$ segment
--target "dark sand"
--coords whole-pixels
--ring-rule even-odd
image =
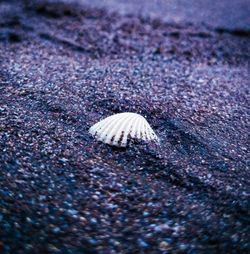
[[[56,253],[99,253],[111,254],[122,253],[250,253],[249,177],[249,66],[250,44],[248,22],[235,24],[228,15],[224,20],[225,27],[213,20],[213,24],[206,23],[206,14],[191,18],[192,23],[188,22],[188,14],[192,6],[180,21],[164,22],[161,14],[157,17],[147,17],[148,12],[121,14],[119,5],[111,1],[98,6],[95,1],[82,6],[41,1],[1,1],[0,6],[0,253]],[[114,148],[95,141],[88,133],[89,127],[101,119],[112,114],[125,111],[137,112],[145,116],[161,140],[161,146],[140,142],[132,142],[127,149]],[[240,8],[232,10],[232,17],[245,17],[247,1],[238,1]],[[159,14],[163,11],[159,6]]]

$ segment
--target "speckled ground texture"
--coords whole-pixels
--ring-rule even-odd
[[[247,1],[234,1],[235,8],[228,10],[226,1],[221,1],[217,14],[227,10],[225,17],[211,23],[207,22],[209,15],[191,15],[189,23],[188,14],[200,7],[207,14],[211,13],[207,1],[199,1],[178,12],[178,1],[172,9],[176,11],[175,19],[164,20],[162,16],[163,8],[156,3],[153,10],[160,10],[152,17],[143,9],[133,7],[133,3],[152,11],[150,1],[118,1],[101,2],[84,0],[80,3],[48,1],[0,1],[0,252],[5,254],[40,253],[86,254],[147,253],[250,253],[249,178],[249,76],[250,32],[249,19],[245,14],[248,7]],[[132,140],[127,148],[115,148],[95,141],[88,133],[89,127],[101,119],[112,114],[125,111],[138,112],[146,118],[161,140],[161,146]],[[123,6],[129,6],[128,11],[122,12]],[[237,16],[238,23],[232,20]]]

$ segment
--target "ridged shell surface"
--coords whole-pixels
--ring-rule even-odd
[[[125,147],[127,147],[128,137],[135,138],[147,141],[148,140],[157,141],[158,143],[159,139],[147,121],[144,117],[138,114],[129,112],[119,113],[108,117],[98,122],[91,127],[89,131],[91,135],[92,135],[98,140],[111,145]]]

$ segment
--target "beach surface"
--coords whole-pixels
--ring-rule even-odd
[[[250,253],[250,222],[249,121],[250,117],[249,94],[250,25],[248,11],[250,6],[248,1],[221,1],[212,5],[210,1],[131,1],[0,1],[0,252],[5,254],[42,253],[82,254],[185,253]],[[161,140],[161,144],[131,140],[127,148],[112,147],[97,141],[88,133],[89,128],[95,123],[108,116],[122,112],[135,112],[144,116]]]

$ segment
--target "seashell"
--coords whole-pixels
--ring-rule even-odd
[[[126,147],[127,145],[128,138],[135,138],[147,141],[151,140],[153,141],[160,142],[157,136],[147,121],[144,117],[138,114],[129,112],[125,112],[123,113],[119,113],[108,117],[100,121],[95,124],[89,129],[89,133],[95,137],[98,140],[111,145],[117,146]]]

